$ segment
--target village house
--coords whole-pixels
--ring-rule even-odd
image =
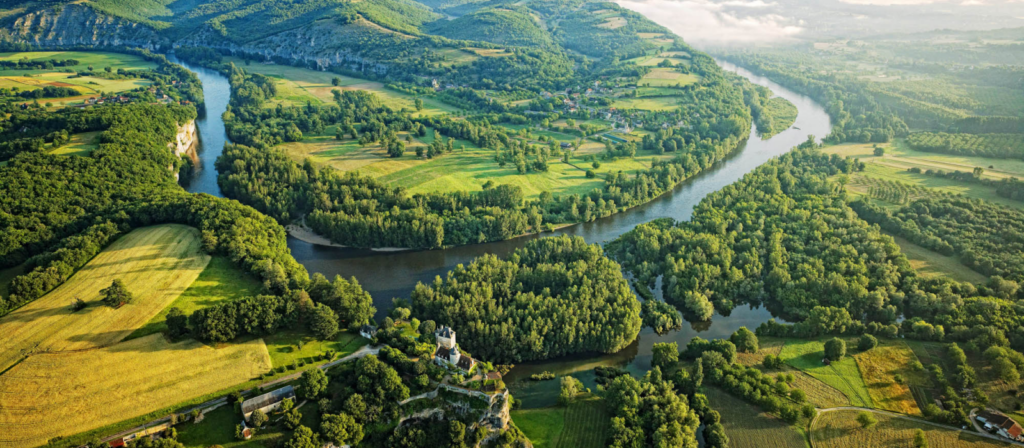
[[[377,327],[369,325],[363,325],[360,330],[360,335],[367,339],[372,339],[376,336],[377,332]]]
[[[993,432],[1010,439],[1020,441],[1024,440],[1022,436],[1024,429],[1014,420],[1003,414],[994,412],[983,411],[978,413],[976,417],[986,430]]]
[[[267,413],[271,412],[279,408],[283,400],[288,399],[294,400],[296,396],[293,387],[289,385],[271,392],[254,397],[244,401],[241,406],[242,413],[245,421],[250,421],[251,414],[257,410]]]
[[[461,354],[457,347],[456,338],[456,332],[448,326],[441,326],[435,333],[435,337],[437,341],[437,348],[434,355],[435,364],[448,368],[453,367],[466,372],[471,372],[476,363],[470,356]]]

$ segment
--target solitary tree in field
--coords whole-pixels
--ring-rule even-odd
[[[418,98],[416,98],[414,102],[415,109],[420,112],[423,108],[423,103],[422,99]]]
[[[878,421],[868,412],[860,412],[857,417],[857,421],[862,427],[866,429],[871,427],[875,425]]]
[[[107,306],[116,307],[122,304],[127,304],[132,302],[133,298],[121,279],[114,279],[111,286],[100,291],[102,296],[102,300]]]
[[[745,327],[741,327],[731,335],[730,340],[736,347],[739,352],[754,353],[758,351],[759,346],[757,337],[755,334]]]
[[[876,145],[873,152],[875,156],[879,157],[883,156],[885,152],[885,148]]]
[[[869,334],[865,334],[860,337],[858,344],[858,348],[862,351],[866,351],[876,347],[878,343],[877,338]]]
[[[338,77],[333,77],[331,83],[332,81],[332,85],[336,87],[341,85],[341,79]]]
[[[918,429],[915,431],[914,442],[914,448],[928,448],[928,443],[924,432],[922,429]]]
[[[834,338],[825,343],[824,348],[825,357],[832,361],[837,361],[842,359],[846,353],[846,344],[842,339]]]

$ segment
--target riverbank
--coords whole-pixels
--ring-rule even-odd
[[[350,247],[334,243],[328,239],[316,233],[311,229],[303,224],[290,224],[284,227],[289,235],[294,238],[303,242],[318,246],[351,249]],[[385,247],[380,248],[373,248],[368,250],[380,252],[398,252],[412,250],[407,248]]]

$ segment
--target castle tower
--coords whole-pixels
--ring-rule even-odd
[[[435,333],[435,335],[438,345],[447,349],[452,349],[456,347],[456,332],[447,326],[441,326]]]

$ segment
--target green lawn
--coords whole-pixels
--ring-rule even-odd
[[[193,448],[204,448],[212,446],[221,446],[225,448],[248,446],[280,446],[291,437],[292,431],[285,429],[281,423],[275,423],[281,417],[276,414],[270,414],[271,421],[263,430],[259,430],[250,440],[239,440],[235,438],[235,428],[242,420],[242,416],[230,405],[225,405],[211,412],[207,413],[202,421],[197,424],[187,422],[177,425],[178,435],[178,441],[187,447]],[[300,408],[302,415],[302,424],[316,431],[319,426],[319,414],[315,403],[310,402]]]
[[[528,410],[513,411],[511,415],[514,422],[533,443],[536,448],[585,448],[590,447],[599,448],[605,446],[610,425],[610,416],[602,399],[594,395],[580,397],[567,407],[559,406]]]
[[[190,314],[196,310],[216,305],[223,302],[236,300],[244,297],[257,295],[261,293],[262,285],[250,275],[237,267],[228,258],[221,256],[215,256],[195,281],[169,306],[144,325],[131,334],[127,339],[131,339],[165,331],[166,327],[165,318],[171,308],[176,307],[182,310],[186,314]]]
[[[815,340],[788,339],[779,355],[785,363],[802,371],[838,390],[848,397],[853,406],[874,407],[870,395],[855,360],[849,355],[838,361],[834,361],[828,366],[823,365],[825,339]],[[855,342],[847,341],[848,352],[855,347]]]
[[[345,331],[339,332],[332,341],[319,341],[305,330],[283,329],[272,335],[263,338],[271,357],[272,364],[275,368],[290,365],[294,362],[306,361],[308,363],[317,360],[328,350],[332,350],[340,357],[351,353],[370,342],[356,333]]]

